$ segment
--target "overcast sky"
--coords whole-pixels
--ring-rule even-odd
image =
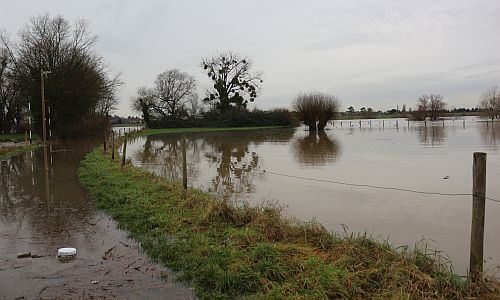
[[[157,74],[168,69],[178,68],[195,76],[200,83],[200,94],[210,85],[200,67],[201,59],[225,50],[232,50],[252,59],[256,69],[264,72],[264,82],[261,94],[254,103],[260,108],[287,107],[298,92],[314,90],[337,93],[341,98],[344,109],[351,105],[358,109],[362,106],[385,110],[404,104],[413,105],[419,95],[426,93],[442,94],[451,107],[472,107],[476,105],[481,92],[491,86],[500,85],[500,0],[397,0],[294,1],[290,0],[210,1],[123,0],[47,1],[0,0],[0,26],[9,32],[13,38],[32,16],[48,13],[52,16],[60,14],[71,20],[82,17],[89,21],[92,32],[98,36],[97,50],[107,61],[113,70],[121,73],[125,83],[120,94],[121,103],[117,113],[121,115],[138,115],[130,110],[130,101],[139,86],[152,86]]]

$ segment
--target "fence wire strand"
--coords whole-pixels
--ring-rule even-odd
[[[385,190],[389,190],[407,192],[421,194],[429,195],[452,196],[481,196],[479,195],[475,195],[471,193],[449,193],[437,192],[423,191],[411,189],[394,187],[380,186],[365,184],[360,184],[337,181],[322,179],[318,179],[299,176],[280,173],[274,172],[268,170],[264,170],[261,174],[270,174],[279,176],[292,178],[304,180],[320,182],[329,183],[347,186],[361,187],[368,188]],[[500,200],[488,197],[483,197],[486,199],[495,202],[500,203]]]

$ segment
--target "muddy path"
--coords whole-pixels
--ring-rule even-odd
[[[52,149],[48,148],[45,156],[44,149],[40,148],[0,162],[0,299],[195,299],[193,291],[175,281],[171,272],[150,260],[133,240],[128,238],[126,232],[118,229],[116,224],[110,217],[96,209],[94,202],[87,197],[85,192],[78,182],[76,172],[79,162],[96,144],[91,141],[79,141],[53,145]],[[57,249],[62,247],[75,247],[78,252],[76,259],[66,262],[60,262],[56,257]],[[16,257],[22,252],[31,252],[31,257],[25,259]]]

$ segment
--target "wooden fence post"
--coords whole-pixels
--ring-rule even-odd
[[[104,141],[103,146],[104,153],[108,152],[107,151],[107,146],[106,142],[107,138],[106,131],[105,129],[103,137]]]
[[[483,257],[484,235],[485,211],[486,178],[486,153],[480,152],[475,152],[473,155],[473,194],[472,217],[471,232],[470,255],[470,262],[469,271],[473,280],[480,278],[483,268]]]
[[[115,145],[114,136],[114,132],[113,130],[111,131],[112,135],[112,160],[114,160],[115,152]]]
[[[186,140],[185,136],[182,136],[182,141],[181,139],[182,146],[182,150],[183,176],[183,188],[186,189],[187,189],[187,171],[186,146]]]
[[[127,138],[127,133],[125,133],[124,136],[123,152],[122,155],[122,162],[121,166],[123,167],[125,165],[126,157]]]

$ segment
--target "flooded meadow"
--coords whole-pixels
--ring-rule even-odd
[[[316,220],[330,230],[342,233],[366,233],[380,240],[387,239],[394,245],[414,245],[422,240],[429,248],[444,251],[458,273],[465,274],[468,269],[472,197],[457,194],[472,194],[472,154],[478,151],[487,152],[487,197],[500,200],[500,122],[488,123],[472,118],[433,122],[408,122],[404,119],[349,121],[337,121],[324,132],[310,133],[301,127],[296,129],[271,129],[248,131],[233,131],[155,135],[130,139],[127,148],[127,156],[134,164],[158,175],[174,180],[182,181],[182,138],[186,140],[187,171],[188,185],[219,195],[238,205],[244,201],[256,205],[265,202],[276,202],[283,206],[285,215],[304,221]],[[489,274],[495,275],[500,261],[500,220],[496,217],[500,212],[500,203],[487,199],[486,208],[485,251],[485,268]]]

